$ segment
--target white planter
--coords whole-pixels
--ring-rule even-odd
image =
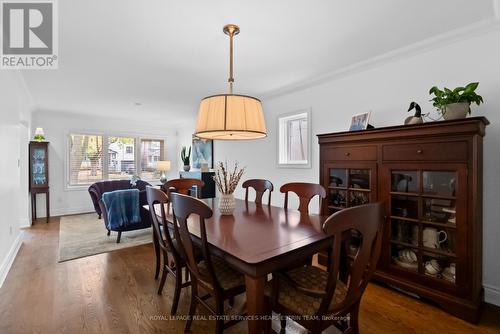
[[[219,199],[219,210],[222,216],[223,215],[232,215],[235,208],[235,202],[234,195],[232,194],[221,194],[221,196]]]
[[[184,165],[183,168],[185,172],[191,171],[190,170],[191,166],[189,165]]]
[[[445,106],[442,111],[443,118],[446,120],[465,119],[470,109],[470,104],[466,102],[461,102],[463,103],[453,103]]]

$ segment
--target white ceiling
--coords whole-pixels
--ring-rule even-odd
[[[59,0],[59,69],[51,71],[24,71],[24,77],[38,109],[85,113],[92,115],[149,119],[153,121],[168,120],[176,123],[195,116],[200,98],[210,94],[226,92],[228,60],[228,39],[222,32],[222,26],[227,23],[235,23],[241,26],[241,33],[235,39],[235,92],[258,96],[289,87],[339,69],[472,24],[492,18],[494,14],[494,0],[318,0],[314,1],[266,0],[241,1],[89,0]],[[140,107],[133,102],[142,102]]]

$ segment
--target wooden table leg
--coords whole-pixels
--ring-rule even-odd
[[[265,328],[263,321],[258,319],[265,316],[265,299],[264,292],[265,276],[256,278],[251,276],[245,275],[247,308],[247,311],[249,318],[253,318],[253,320],[248,319],[248,330],[249,334],[263,333]]]
[[[49,223],[50,215],[50,197],[49,192],[46,192],[46,223]]]
[[[34,213],[33,222],[35,222],[37,218],[37,210],[36,197],[36,193],[34,193],[33,196],[33,207]]]
[[[33,194],[30,194],[31,204],[31,220],[32,224],[33,224],[35,220],[34,205]]]

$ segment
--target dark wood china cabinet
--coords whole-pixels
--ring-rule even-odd
[[[386,208],[386,220],[383,247],[375,278],[390,285],[435,302],[448,312],[468,321],[477,323],[483,295],[482,282],[482,165],[483,157],[482,142],[486,127],[489,123],[485,117],[475,117],[462,120],[435,122],[409,126],[398,126],[354,132],[347,132],[318,135],[320,146],[320,182],[329,192],[321,210],[325,214],[331,214],[341,209],[375,201],[384,201]],[[354,232],[351,249],[346,252],[356,252],[356,236]]]
[[[37,214],[36,207],[37,209],[36,200],[37,194],[45,194],[46,198],[46,222],[49,223],[50,213],[50,203],[49,184],[48,161],[48,147],[49,143],[44,141],[31,141],[29,144],[29,189],[31,196],[32,218],[32,224],[37,220]]]

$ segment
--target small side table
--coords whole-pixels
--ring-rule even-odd
[[[31,190],[31,195],[32,215],[32,220],[33,224],[35,222],[37,217],[36,202],[36,195],[39,194],[45,194],[46,200],[46,220],[47,224],[49,222],[50,214],[50,199],[49,188],[45,188],[37,189],[36,188]]]

